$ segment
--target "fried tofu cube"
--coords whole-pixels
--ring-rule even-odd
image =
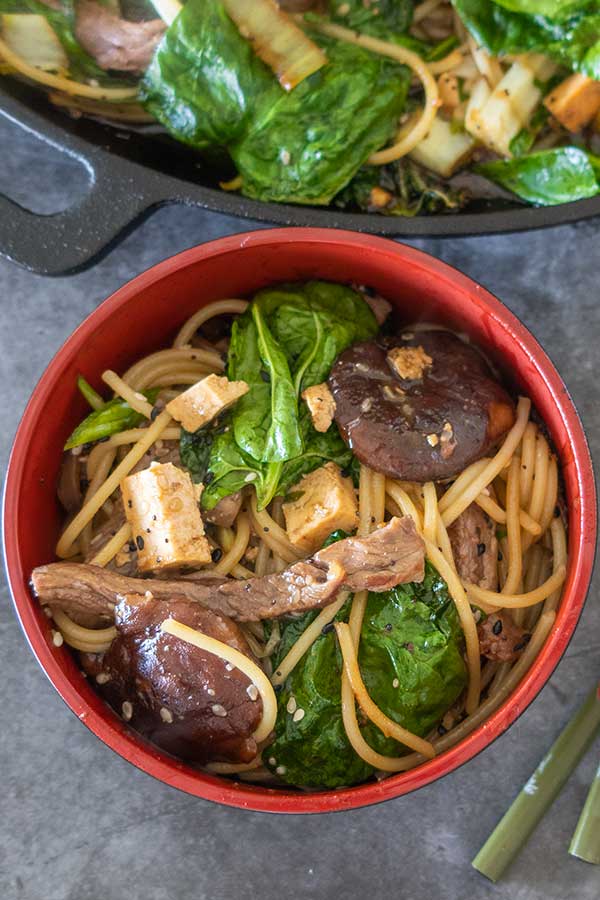
[[[358,524],[357,500],[351,478],[343,476],[340,468],[333,461],[303,477],[299,483],[290,490],[291,499],[282,505],[289,539],[298,549],[308,554],[321,547],[325,540],[333,531],[341,529],[347,532],[353,532]]]
[[[171,463],[152,463],[150,467],[126,477],[121,484],[125,515],[132,528],[132,535],[138,551],[138,569],[142,572],[157,572],[176,567],[199,566],[208,564],[211,560],[211,549],[206,537],[198,503],[199,492],[188,474]]]
[[[318,432],[323,433],[327,432],[332,423],[336,407],[335,401],[327,384],[323,383],[306,388],[301,395],[309,410],[314,428]]]
[[[232,405],[250,389],[245,381],[229,381],[226,377],[211,374],[192,386],[167,404],[166,408],[173,418],[180,422],[187,431],[194,432],[209,422]]]
[[[550,92],[544,100],[544,105],[557,120],[570,132],[577,132],[590,123],[600,109],[600,81],[596,81],[580,73],[576,73],[570,76]]]

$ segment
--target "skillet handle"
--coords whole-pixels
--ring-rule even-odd
[[[138,166],[123,159],[111,157],[99,148],[75,137],[67,150],[62,143],[59,129],[45,126],[45,131],[40,134],[38,116],[9,97],[3,96],[0,115],[39,139],[70,155],[87,169],[90,177],[89,191],[82,199],[64,211],[48,215],[33,213],[0,193],[0,254],[35,273],[52,276],[75,272],[92,263],[145,214],[168,199],[152,173],[142,181],[136,177]]]

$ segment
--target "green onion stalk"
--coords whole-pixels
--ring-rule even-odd
[[[500,822],[472,862],[473,867],[494,882],[498,880],[504,871],[515,858],[555,799],[600,729],[600,688],[595,688],[589,695],[540,763]],[[582,840],[589,841],[590,846],[595,842],[596,855],[600,847],[597,824],[595,836],[593,822],[598,823],[598,811],[600,807],[600,778],[596,778],[596,795],[590,802],[590,816],[591,836],[586,827]],[[587,815],[585,809],[581,819]],[[594,819],[593,807],[597,815]]]

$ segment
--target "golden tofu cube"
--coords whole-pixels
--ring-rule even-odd
[[[306,388],[301,395],[309,410],[314,428],[318,432],[323,433],[327,432],[332,423],[336,407],[335,401],[327,384],[323,383]]]
[[[133,539],[137,547],[138,569],[142,572],[166,570],[170,568],[207,565],[211,560],[211,549],[206,537],[198,503],[199,494],[188,473],[169,463],[152,463],[150,467],[126,477],[121,484],[122,497],[126,517],[131,526]]]
[[[351,478],[342,476],[340,468],[333,461],[303,477],[299,483],[290,490],[291,499],[282,505],[289,539],[300,550],[308,554],[321,547],[325,540],[333,531],[341,529],[347,532],[353,532],[358,524],[357,500]]]
[[[194,432],[209,422],[232,405],[250,389],[245,381],[229,381],[226,377],[211,374],[192,386],[167,404],[166,408],[173,418],[180,422],[187,431]]]
[[[577,132],[590,123],[600,109],[600,83],[580,73],[576,73],[570,76],[550,92],[544,100],[544,105],[557,120],[570,132]]]

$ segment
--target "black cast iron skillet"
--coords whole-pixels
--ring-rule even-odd
[[[55,275],[76,271],[95,260],[154,208],[167,203],[195,205],[234,216],[283,225],[337,227],[390,236],[467,236],[526,230],[576,221],[600,214],[600,197],[548,208],[535,208],[505,203],[501,209],[488,204],[453,215],[417,216],[413,218],[384,217],[380,215],[346,212],[332,208],[305,207],[256,201],[222,191],[217,182],[227,174],[199,164],[197,155],[172,140],[129,132],[85,118],[75,119],[53,107],[42,92],[6,77],[0,87],[0,114],[84,165],[89,174],[89,190],[82,200],[66,210],[49,216],[32,213],[0,193],[0,254],[39,274]]]

